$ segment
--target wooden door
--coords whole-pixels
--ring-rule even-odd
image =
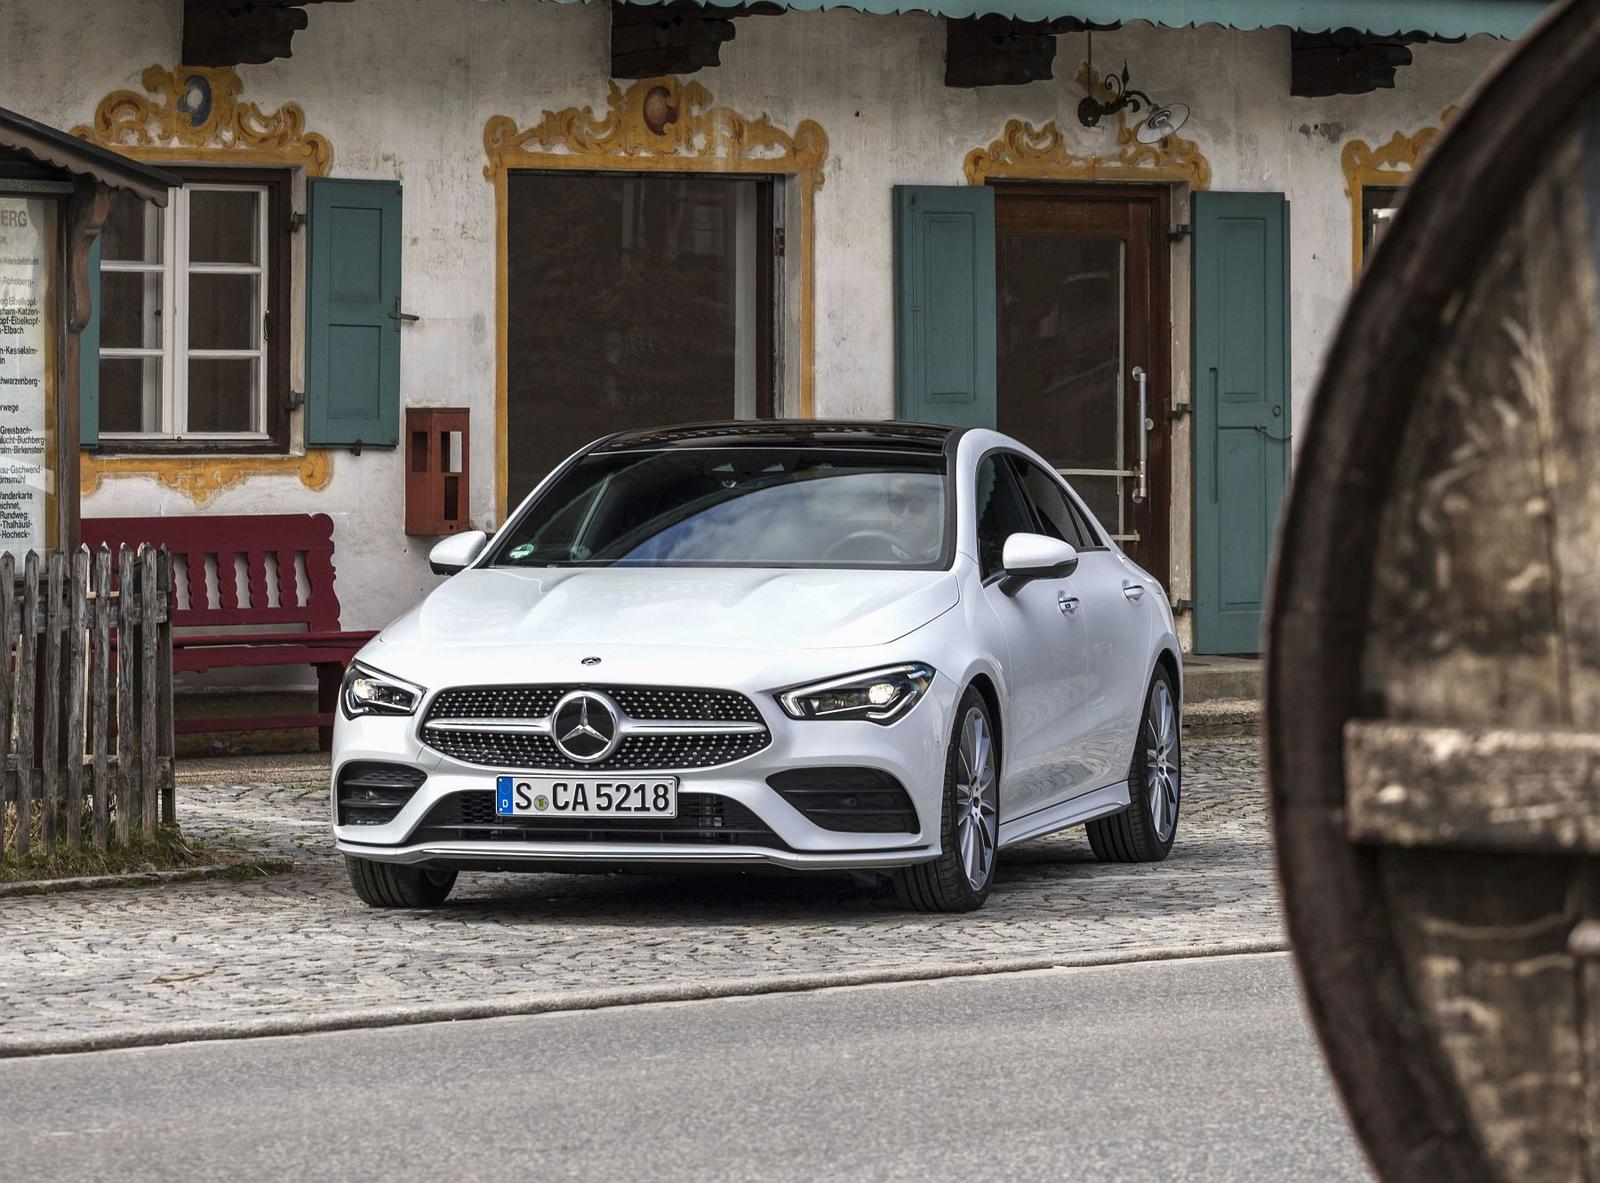
[[[1162,186],[1020,185],[997,186],[996,219],[998,428],[1034,448],[1064,474],[1130,556],[1163,581],[1168,578],[1170,502],[1169,435],[1171,395],[1169,337],[1168,190]]]

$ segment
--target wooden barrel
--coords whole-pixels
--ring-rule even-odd
[[[1306,426],[1281,533],[1268,635],[1267,731],[1275,839],[1287,918],[1312,1018],[1355,1128],[1385,1180],[1600,1180],[1600,503],[1600,1],[1564,3],[1502,61],[1437,142],[1376,252],[1332,346]]]

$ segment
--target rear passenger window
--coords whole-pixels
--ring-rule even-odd
[[[1080,550],[1095,544],[1071,506],[1065,493],[1057,481],[1037,464],[1016,456],[1013,461],[1018,469],[1027,498],[1039,519],[1041,532],[1069,543]]]
[[[1003,569],[1002,557],[1005,540],[1014,533],[1033,533],[1035,528],[1021,489],[1009,464],[1002,463],[999,454],[991,454],[981,462],[976,473],[975,490],[975,509],[981,577],[985,579]]]

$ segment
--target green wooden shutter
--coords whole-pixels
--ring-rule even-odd
[[[92,245],[88,259],[88,285],[91,298],[91,316],[79,338],[79,387],[80,447],[98,447],[100,358],[100,279],[101,241],[97,236]]]
[[[1288,206],[1282,194],[1199,192],[1194,197],[1193,311],[1195,435],[1194,650],[1201,653],[1255,653],[1259,649],[1271,548],[1289,463],[1290,416]]]
[[[896,415],[903,419],[967,426],[996,426],[996,292],[994,192],[986,187],[895,187],[895,251]]]
[[[307,412],[306,441],[314,445],[396,446],[400,395],[401,187],[397,182],[314,178],[309,181]]]

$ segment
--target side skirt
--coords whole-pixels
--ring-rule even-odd
[[[1041,811],[1001,824],[998,844],[1000,848],[1085,823],[1121,811],[1131,803],[1127,781],[1120,781]]]

